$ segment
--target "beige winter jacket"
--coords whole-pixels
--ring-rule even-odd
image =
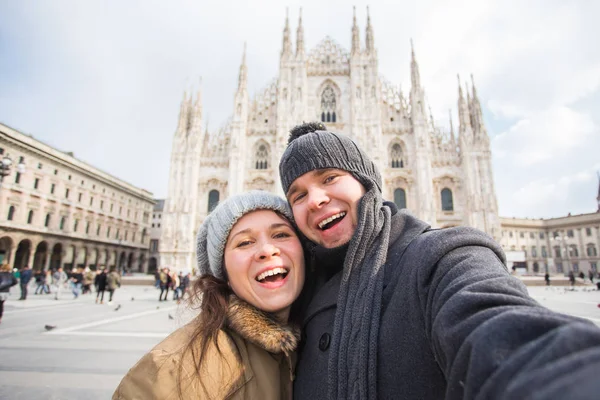
[[[197,375],[190,351],[184,352],[184,346],[192,335],[196,320],[174,332],[143,357],[125,376],[113,395],[113,400],[122,399],[247,399],[268,400],[291,399],[296,347],[298,342],[299,330],[278,324],[263,313],[234,296],[230,302],[227,320],[227,328],[220,331],[218,337],[218,344],[222,354],[218,353],[213,343],[209,344],[202,370]],[[181,375],[182,396],[179,397],[177,382]],[[196,340],[196,349],[200,345]]]

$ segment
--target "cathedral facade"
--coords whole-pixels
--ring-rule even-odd
[[[426,104],[414,50],[411,55],[411,87],[407,95],[379,75],[373,28],[368,15],[365,38],[362,43],[355,16],[351,31],[351,48],[349,53],[328,36],[309,52],[305,50],[302,16],[298,23],[294,46],[287,18],[284,30],[278,75],[262,92],[251,97],[248,91],[248,72],[244,54],[239,72],[237,91],[233,100],[233,115],[222,128],[214,132],[203,130],[202,94],[184,95],[176,131],[173,138],[168,193],[163,212],[160,246],[161,265],[181,269],[195,267],[195,236],[200,224],[219,201],[235,194],[253,189],[260,189],[283,195],[279,179],[278,164],[286,146],[290,128],[304,121],[322,120],[329,130],[340,132],[354,139],[376,162],[382,174],[384,198],[392,200],[401,208],[406,208],[435,227],[465,225],[480,228],[496,238],[500,238],[500,222],[492,173],[490,143],[475,85],[463,88],[459,80],[457,105],[459,126],[455,133],[451,120],[449,130],[436,126]]]

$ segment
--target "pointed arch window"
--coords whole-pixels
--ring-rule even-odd
[[[15,207],[14,206],[10,206],[9,209],[7,219],[8,220],[10,221],[13,220],[15,211]]]
[[[49,227],[51,215],[52,214],[48,213],[45,218],[44,226],[47,227]]]
[[[218,191],[216,190],[211,190],[208,195],[208,211],[209,213],[215,209],[219,202],[220,195]]]
[[[398,188],[394,190],[394,202],[396,206],[400,209],[402,209],[406,208],[406,193],[404,189],[402,188]]]
[[[454,211],[453,204],[453,195],[451,190],[447,188],[444,188],[441,192],[442,210],[445,211]]]
[[[334,90],[331,85],[327,85],[323,91],[321,97],[321,111],[322,109],[321,118],[321,122],[336,122],[336,95]]]
[[[261,143],[258,147],[255,154],[255,169],[263,170],[264,169],[268,169],[268,164],[269,152],[267,147],[265,144]]]
[[[390,160],[391,168],[404,168],[404,161],[402,149],[400,145],[401,144],[396,143],[394,144],[393,144],[390,150]]]

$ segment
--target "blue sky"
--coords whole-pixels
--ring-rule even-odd
[[[349,50],[351,37],[352,6],[342,1],[314,1],[281,3],[273,1],[207,3],[196,1],[18,1],[0,0],[0,121],[64,151],[73,151],[76,157],[162,197],[166,196],[171,142],[184,90],[197,86],[201,75],[205,122],[214,131],[231,113],[243,43],[248,42],[247,60],[251,95],[257,93],[277,75],[285,8],[289,7],[291,30],[295,38],[299,7],[303,8],[305,39],[308,51],[327,35]],[[600,54],[593,38],[600,37],[600,28],[595,20],[600,13],[600,1],[490,1],[460,0],[452,1],[374,1],[369,3],[381,76],[408,91],[410,80],[410,37],[414,41],[423,85],[436,122],[448,126],[448,109],[452,109],[456,127],[457,72],[465,80],[473,72],[492,145],[495,182],[501,216],[550,217],[595,211],[600,165]],[[355,2],[363,42],[367,3]]]

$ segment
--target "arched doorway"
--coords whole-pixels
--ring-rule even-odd
[[[117,255],[116,251],[108,252],[108,250],[107,250],[109,259],[108,257],[107,267],[109,270],[112,269],[116,269]]]
[[[126,263],[127,259],[125,252],[122,252],[119,258],[119,265],[118,269],[120,273],[122,271],[128,268]]]
[[[59,242],[53,246],[50,262],[50,268],[53,269],[57,269],[61,267],[62,257],[62,246]]]
[[[144,268],[145,258],[144,254],[141,254],[139,257],[138,272],[144,272]]]
[[[14,268],[20,269],[27,265],[31,252],[32,248],[32,244],[30,240],[24,238],[19,244],[17,248],[14,264]]]
[[[13,241],[10,237],[6,236],[0,239],[0,264],[7,262],[7,264],[10,260],[11,252]]]
[[[37,245],[35,253],[34,258],[32,269],[35,270],[44,270],[48,256],[48,246],[47,242],[43,241]]]
[[[149,262],[148,270],[148,274],[154,274],[157,270],[157,259],[154,257],[150,257]]]
[[[127,266],[128,270],[133,270],[134,260],[134,254],[132,253],[130,253],[128,257]]]
[[[90,269],[95,270],[97,269],[98,265],[98,249],[93,249],[91,252],[90,256],[89,265]]]

